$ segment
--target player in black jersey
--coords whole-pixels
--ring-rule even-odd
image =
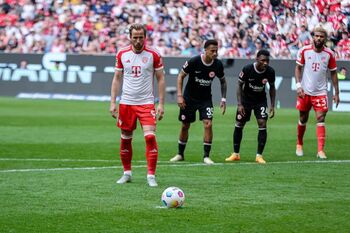
[[[268,107],[265,89],[265,85],[269,82],[269,92],[271,105],[269,110],[270,118],[274,117],[275,97],[276,93],[275,84],[275,72],[273,68],[269,66],[269,59],[270,53],[266,50],[261,50],[257,53],[256,62],[245,66],[240,73],[239,76],[237,91],[237,100],[238,104],[236,116],[236,120],[233,138],[233,146],[234,152],[225,161],[235,161],[240,160],[240,155],[239,153],[241,140],[243,135],[244,124],[250,120],[251,113],[253,109],[259,127],[258,136],[258,142],[256,158],[256,162],[264,164],[266,162],[263,158],[262,154],[266,143],[267,135],[266,125],[268,117],[267,109]]]
[[[222,62],[217,59],[218,49],[218,42],[215,40],[207,40],[204,45],[204,54],[192,57],[191,59],[184,64],[177,78],[177,102],[180,109],[179,119],[182,123],[178,144],[178,154],[169,161],[175,162],[184,160],[184,152],[188,138],[188,133],[190,126],[190,124],[196,120],[196,112],[199,111],[199,119],[203,121],[204,131],[204,157],[203,162],[210,165],[214,163],[209,157],[212,141],[213,134],[212,130],[213,108],[211,89],[212,82],[215,77],[219,78],[221,86],[221,95],[222,97],[220,105],[223,115],[226,110],[226,92],[227,86],[224,74],[224,68]],[[189,77],[185,89],[182,95],[183,81],[187,74]]]

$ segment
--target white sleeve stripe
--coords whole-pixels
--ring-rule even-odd
[[[298,61],[296,61],[297,64],[301,66],[305,66],[303,64]]]
[[[122,68],[115,68],[115,70],[122,71],[124,69]]]
[[[164,68],[164,66],[162,66],[160,67],[155,69],[156,71],[160,70]]]
[[[334,68],[329,70],[332,71],[338,70],[337,69],[337,67]]]

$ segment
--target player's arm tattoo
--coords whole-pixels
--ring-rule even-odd
[[[245,82],[238,80],[237,91],[236,89],[237,99],[237,103],[238,105],[242,105],[242,99],[243,87],[244,83]]]
[[[179,96],[177,97],[182,96],[183,82],[184,78],[187,76],[187,72],[186,74],[182,69],[178,75],[177,80],[177,96]]]
[[[273,83],[269,83],[270,85],[269,93],[270,97],[271,104],[271,108],[274,108],[275,106],[276,89],[275,86],[274,81]]]
[[[226,98],[227,88],[227,83],[225,77],[223,77],[218,80],[220,80],[221,88],[221,92],[222,98]]]

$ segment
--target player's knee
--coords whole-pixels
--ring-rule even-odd
[[[212,128],[212,121],[208,120],[204,120],[206,121],[203,121],[204,125],[204,128],[208,129]]]
[[[318,123],[321,123],[325,121],[325,116],[323,115],[319,115],[321,116],[316,116],[316,119]]]
[[[156,136],[154,132],[149,132],[144,134],[146,145],[157,146],[156,140]]]
[[[184,131],[188,131],[190,127],[190,123],[182,123],[182,130]]]
[[[245,122],[242,122],[236,121],[235,126],[237,128],[242,128],[243,129],[245,125]]]
[[[121,132],[121,138],[126,139],[132,139],[133,135],[133,132],[126,131],[122,131],[124,132]]]
[[[259,128],[266,128],[266,120],[264,119],[258,119],[257,121]]]

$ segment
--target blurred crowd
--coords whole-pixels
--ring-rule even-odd
[[[128,25],[135,22],[145,24],[148,30],[147,44],[155,48],[164,56],[192,56],[201,53],[204,40],[214,38],[218,40],[220,45],[219,52],[219,57],[251,58],[255,56],[256,51],[262,48],[268,49],[274,58],[295,58],[297,52],[300,47],[311,42],[311,33],[314,27],[320,25],[324,27],[328,33],[327,46],[335,51],[337,59],[350,59],[350,41],[349,37],[350,17],[350,0],[221,0],[215,1],[203,0],[57,0],[0,0],[0,52],[19,53],[34,53],[57,52],[89,54],[114,54],[119,49],[128,44]]]

